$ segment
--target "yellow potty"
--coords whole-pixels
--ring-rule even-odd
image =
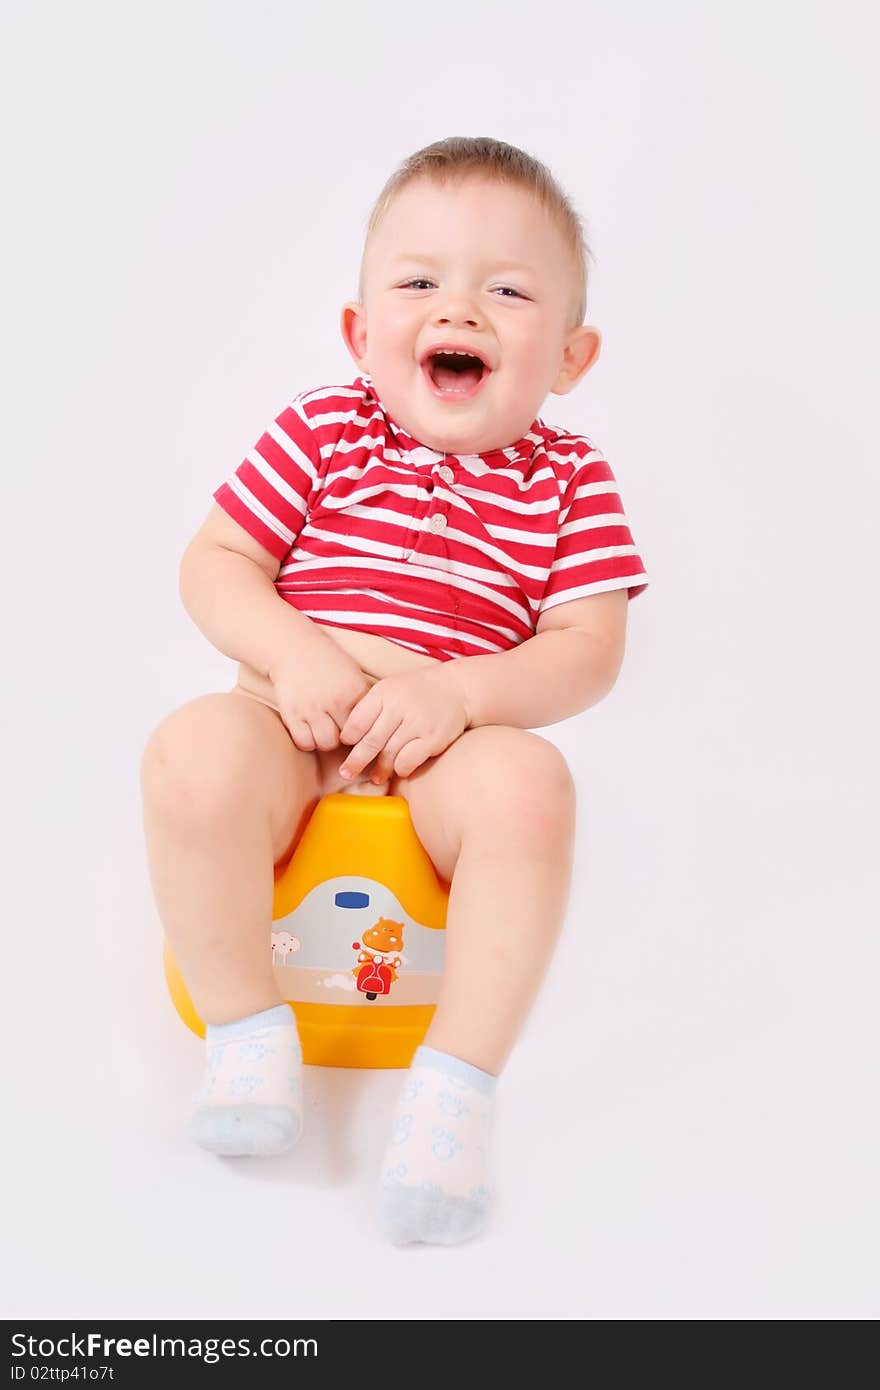
[[[331,793],[320,799],[287,866],[276,870],[270,949],[279,990],[295,1011],[306,1064],[344,1067],[407,1068],[426,1033],[436,1003],[443,966],[448,885],[439,877],[416,835],[405,797]],[[182,1020],[202,1038],[206,1033],[166,942],[163,962],[171,998]]]

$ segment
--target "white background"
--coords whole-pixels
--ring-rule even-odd
[[[858,1319],[877,1317],[876,522],[877,273],[875,21],[868,3],[473,4],[83,3],[4,4],[0,87],[3,151],[4,764],[6,1109],[4,1317]],[[337,326],[342,301],[355,296],[366,215],[386,177],[410,152],[449,134],[489,134],[545,161],[584,215],[597,260],[586,318],[604,331],[602,360],[570,397],[548,397],[540,415],[594,437],[610,460],[653,585],[631,605],[627,660],[615,690],[599,707],[544,731],[567,755],[579,785],[578,849],[567,925],[538,1004],[499,1084],[495,1144],[498,1202],[486,1237],[456,1249],[384,1247],[372,1229],[372,1192],[401,1073],[308,1070],[308,1136],[280,1160],[220,1160],[193,1147],[184,1131],[202,1067],[202,1044],[179,1023],[164,992],[160,925],[146,874],[137,769],[149,731],[179,704],[232,683],[236,667],[196,630],[177,598],[178,559],[225,479],[294,391],[355,375]]]

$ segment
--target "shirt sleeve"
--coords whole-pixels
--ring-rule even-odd
[[[578,463],[565,489],[561,502],[556,550],[538,614],[563,602],[626,587],[629,600],[643,592],[650,582],[634,543],[613,472],[599,450],[591,448],[588,454]]]
[[[294,544],[306,519],[310,497],[319,485],[322,457],[319,444],[304,410],[302,393],[283,409],[231,475],[213,493],[214,500],[255,539],[278,559],[283,560]]]

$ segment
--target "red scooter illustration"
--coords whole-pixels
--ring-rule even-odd
[[[363,948],[360,942],[353,942],[353,949],[359,950],[358,963],[353,969],[358,991],[364,993],[369,1001],[373,1001],[380,995],[389,995],[402,960],[396,952],[403,949],[403,923],[380,918],[374,926],[363,933]]]

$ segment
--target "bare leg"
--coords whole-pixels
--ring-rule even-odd
[[[205,1075],[190,1123],[191,1138],[214,1154],[278,1154],[296,1142],[303,1124],[301,1047],[293,1012],[282,1000],[272,971],[269,935],[272,919],[273,865],[286,854],[319,794],[316,754],[297,751],[277,711],[240,691],[201,697],[173,713],[153,733],[144,752],[141,769],[144,821],[150,876],[165,931],[198,1012],[207,1025]]]
[[[425,1043],[497,1076],[502,1069],[541,984],[559,934],[568,900],[572,863],[573,831],[562,823],[564,812],[561,808],[559,827],[543,836],[534,832],[526,838],[504,839],[490,824],[466,829],[450,892],[447,920],[446,961],[440,998]]]
[[[568,898],[573,857],[575,788],[564,759],[546,740],[527,732],[492,726],[468,731],[417,780],[396,787],[407,795],[416,832],[441,873],[451,882],[447,916],[445,965],[440,997],[429,1030],[404,1082],[383,1161],[379,1213],[384,1232],[396,1243],[415,1241],[450,1244],[470,1238],[481,1229],[490,1198],[488,1147],[494,1085],[537,993],[561,927]],[[450,838],[457,834],[454,868],[447,872]]]
[[[541,984],[561,927],[568,900],[572,870],[576,804],[575,787],[565,760],[552,744],[532,732],[487,725],[468,732],[411,778],[392,780],[391,792],[407,798],[415,830],[436,868],[451,884],[447,915],[445,966],[440,998],[425,1042],[496,1075],[502,1068]]]
[[[282,1001],[272,971],[269,935],[272,920],[273,868],[305,823],[320,794],[314,754],[297,750],[277,713],[245,695],[231,692],[204,696],[175,711],[153,733],[145,749],[141,769],[144,828],[151,883],[164,930],[198,1012],[207,1024],[220,1024],[273,1007]]]

